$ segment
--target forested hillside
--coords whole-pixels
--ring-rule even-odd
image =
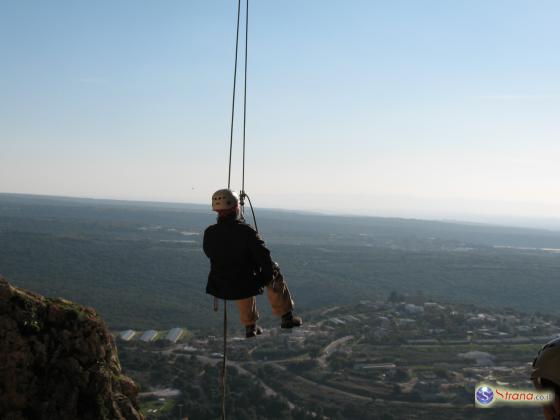
[[[257,210],[259,226],[276,259],[283,268],[300,310],[304,311],[326,305],[351,303],[361,299],[387,296],[390,291],[424,294],[456,301],[555,312],[557,297],[554,292],[560,276],[560,255],[554,249],[560,248],[560,232],[399,219],[337,217],[266,210]],[[184,326],[208,327],[220,324],[211,310],[211,298],[204,293],[208,262],[201,249],[202,232],[206,226],[214,222],[214,215],[204,207],[175,204],[139,203],[38,197],[0,194],[0,272],[18,286],[29,288],[50,296],[60,296],[96,307],[114,329]],[[269,312],[263,303],[263,315]]]

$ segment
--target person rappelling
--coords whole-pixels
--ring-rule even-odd
[[[242,145],[243,149],[241,192],[239,197],[231,189],[231,182],[235,111],[241,8],[241,0],[238,0],[232,99],[229,150],[229,157],[227,189],[217,190],[212,197],[212,210],[217,211],[217,223],[208,227],[204,232],[203,243],[203,251],[210,260],[210,270],[207,283],[206,292],[214,296],[214,310],[218,311],[218,299],[224,299],[224,321],[223,352],[221,374],[221,419],[226,420],[227,368],[227,339],[228,333],[227,300],[234,300],[238,306],[241,323],[245,326],[246,337],[251,338],[263,333],[257,323],[259,316],[256,305],[256,295],[261,294],[267,289],[267,295],[274,314],[281,317],[281,328],[288,328],[302,326],[302,318],[293,315],[294,302],[277,264],[271,259],[270,252],[259,235],[255,214],[249,197],[245,191],[246,128],[247,116],[247,83],[249,24],[249,0],[245,1],[245,36]],[[254,228],[244,221],[244,198],[248,199],[253,214]]]
[[[281,328],[289,328],[302,326],[302,318],[293,314],[294,302],[278,265],[272,260],[270,252],[256,230],[241,218],[239,199],[236,193],[228,189],[220,189],[212,195],[212,210],[217,212],[217,223],[208,227],[204,232],[203,249],[211,264],[206,291],[216,298],[235,301],[239,311],[240,321],[244,325],[247,339],[262,334],[262,328],[256,325],[259,315],[256,305],[256,295],[262,294],[265,288],[274,315],[281,317]]]

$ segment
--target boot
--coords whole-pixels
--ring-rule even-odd
[[[293,315],[292,311],[290,311],[282,316],[281,327],[282,328],[289,328],[298,327],[302,325],[303,323],[302,318]]]
[[[255,337],[258,335],[262,334],[263,331],[261,327],[260,327],[255,324],[245,326],[246,338],[250,338]]]

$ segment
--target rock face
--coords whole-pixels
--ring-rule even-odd
[[[143,419],[139,412],[136,398],[138,390],[134,382],[122,374],[113,338],[102,321],[93,309],[85,308],[62,299],[48,299],[39,295],[13,287],[0,276],[0,419],[11,420],[27,419],[49,420],[82,419],[86,420]]]

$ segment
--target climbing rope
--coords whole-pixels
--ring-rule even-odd
[[[257,222],[253,206],[250,198],[249,195],[244,192],[243,191],[242,196],[243,198],[247,198],[249,202],[250,207],[252,214],[254,225],[256,232],[259,233]]]
[[[246,196],[249,201],[256,229],[256,218],[250,198],[245,192],[245,170],[246,140],[247,76],[248,42],[248,30],[249,0],[246,0],[245,15],[245,46],[244,69],[243,115],[243,149],[242,172],[242,186],[240,196],[241,217],[244,221],[244,200]],[[235,47],[234,73],[230,130],[229,160],[228,169],[228,189],[232,188],[231,187],[232,157],[233,147],[233,138],[235,114],[236,89],[238,60],[241,7],[241,0],[238,0],[237,17],[236,42]],[[227,300],[224,299],[223,336],[223,353],[221,375],[221,419],[226,420],[226,400],[227,372],[226,368],[227,364],[227,339],[228,333],[227,322]],[[216,297],[214,300],[214,311],[218,311],[218,301]]]
[[[249,0],[246,0],[246,11],[245,34],[245,55],[244,60],[244,83],[243,106],[243,132],[242,141],[243,145],[242,168],[242,185],[240,197],[241,201],[241,208],[243,209],[244,205],[245,185],[245,169],[246,147],[246,131],[247,89],[248,45],[248,38],[249,16]]]
[[[226,420],[226,397],[227,373],[226,369],[227,355],[227,337],[228,333],[227,324],[227,300],[224,300],[224,311],[223,326],[224,330],[223,337],[223,353],[221,381],[222,398],[221,399],[221,416],[222,420]]]
[[[233,144],[233,137],[234,125],[236,92],[237,72],[238,55],[239,35],[240,24],[241,6],[241,0],[238,0],[237,24],[236,37],[235,53],[234,68],[233,89],[232,100],[232,107],[230,129],[230,139],[229,156],[228,179],[228,189],[230,189],[231,185],[232,154]]]

